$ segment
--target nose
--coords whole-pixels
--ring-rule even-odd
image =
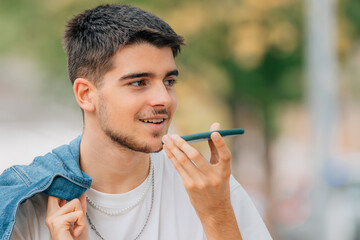
[[[149,97],[149,99],[150,105],[154,107],[155,106],[167,107],[171,104],[172,100],[172,97],[170,91],[172,90],[167,89],[163,82],[162,81],[153,85],[151,93]]]

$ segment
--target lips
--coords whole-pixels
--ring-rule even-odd
[[[138,119],[141,121],[141,122],[155,124],[160,124],[164,122],[164,121],[168,119],[168,116],[166,114],[162,114],[162,115],[151,116],[143,118]]]
[[[159,119],[144,119],[142,120],[143,119],[139,120],[145,123],[162,124],[161,123],[165,121],[165,119],[163,118]]]

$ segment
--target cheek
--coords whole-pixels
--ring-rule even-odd
[[[173,114],[176,110],[177,108],[177,100],[176,95],[174,92],[172,96],[171,95],[172,101],[171,110]]]
[[[126,100],[122,99],[114,100],[116,100],[108,104],[108,109],[107,109],[112,119],[112,121],[118,122],[119,121],[123,121],[123,123],[125,123],[127,119],[133,119],[135,114],[138,110],[137,102],[129,99]]]
[[[141,110],[141,106],[140,106],[138,101],[125,101],[121,103],[117,103],[116,114],[121,118],[134,118],[135,115]]]

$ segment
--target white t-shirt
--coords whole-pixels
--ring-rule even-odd
[[[87,211],[92,223],[104,239],[135,239],[143,227],[149,215],[149,219],[139,239],[154,239],[189,240],[206,239],[201,223],[190,201],[180,176],[164,152],[151,154],[152,163],[154,168],[154,198],[150,216],[149,212],[151,207],[152,195],[151,181],[146,180],[136,188],[124,194],[105,194],[90,188],[86,193],[97,205],[111,209],[123,209],[138,201],[146,191],[145,198],[135,207],[116,216],[110,216],[101,212],[88,203]],[[48,195],[41,193],[28,200],[19,207],[16,217],[16,223],[11,240],[42,240],[51,239],[50,234],[45,222]],[[230,178],[231,200],[240,231],[244,240],[266,240],[271,239],[267,229],[249,197],[237,181],[232,177]],[[90,239],[96,240],[100,239],[89,226]]]

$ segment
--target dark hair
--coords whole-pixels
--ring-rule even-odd
[[[148,42],[158,47],[171,47],[174,57],[180,52],[180,48],[184,43],[183,37],[176,34],[172,28],[162,20],[156,16],[139,8],[127,5],[101,5],[93,9],[87,10],[82,13],[75,16],[67,23],[63,41],[64,47],[68,56],[68,72],[72,85],[77,77],[86,77],[97,85],[105,73],[109,71],[112,67],[111,59],[122,46],[144,42]]]

